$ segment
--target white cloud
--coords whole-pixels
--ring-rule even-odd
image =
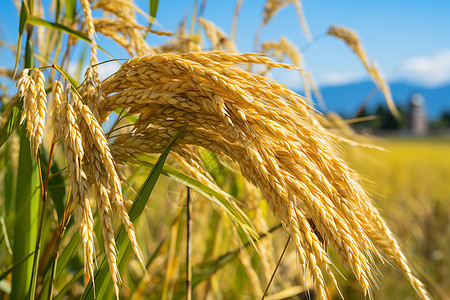
[[[438,52],[431,56],[422,56],[412,57],[406,60],[401,66],[398,74],[395,79],[409,81],[426,86],[433,87],[439,86],[450,82],[450,49]]]
[[[322,73],[318,73],[317,77],[318,81],[321,86],[331,86],[344,85],[353,83],[361,81],[365,79],[367,79],[367,74],[355,72],[324,72]]]
[[[429,56],[419,56],[411,57],[405,60],[396,71],[394,76],[384,76],[389,82],[398,81],[404,81],[428,87],[435,87],[450,83],[450,49],[437,52],[433,55]],[[364,81],[371,81],[369,75],[364,71],[345,71],[341,72],[331,71],[320,71],[314,70],[312,73],[320,87],[343,85]],[[302,89],[302,80],[298,72],[292,71],[278,71],[275,69],[273,73],[273,78],[282,83],[295,90]]]
[[[311,74],[316,82],[320,87],[333,86],[344,85],[362,81],[365,80],[370,80],[367,73],[350,72],[336,72],[332,71],[326,72],[318,71],[320,72],[314,72],[314,70]],[[274,72],[273,76],[275,80],[286,85],[287,86],[292,89],[297,90],[303,89],[303,79],[298,71],[288,70],[283,70],[280,72]]]

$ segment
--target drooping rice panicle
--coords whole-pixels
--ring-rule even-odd
[[[45,90],[45,79],[43,73],[38,69],[33,73],[33,77],[36,87],[36,109],[31,120],[33,124],[33,131],[30,135],[30,143],[32,152],[36,157],[38,154],[38,150],[39,146],[42,142],[44,136],[45,124],[45,119],[47,111],[46,104],[47,106],[47,98]]]
[[[236,51],[237,49],[233,42],[231,42],[223,30],[216,26],[214,23],[203,18],[199,18],[198,21],[201,24],[205,31],[207,36],[211,42],[212,50],[227,50]]]
[[[424,299],[426,294],[420,288],[406,263],[397,243],[375,210],[369,198],[360,185],[357,175],[345,165],[335,149],[334,136],[328,133],[315,118],[313,110],[302,97],[266,79],[248,73],[233,64],[248,61],[263,63],[270,59],[247,55],[204,52],[200,53],[153,55],[131,60],[123,64],[119,71],[104,82],[102,87],[108,99],[101,108],[102,116],[119,107],[130,109],[130,113],[139,115],[134,127],[129,133],[117,137],[112,144],[112,150],[115,155],[125,158],[146,153],[160,152],[181,127],[188,124],[183,135],[178,141],[179,145],[198,145],[230,158],[239,164],[244,177],[260,188],[272,211],[281,220],[296,246],[302,266],[310,270],[317,283],[319,296],[327,298],[323,271],[336,283],[330,267],[331,263],[321,241],[323,239],[336,250],[342,260],[351,268],[366,294],[370,294],[375,283],[374,258],[380,255],[378,249],[401,267],[412,284],[417,287]],[[222,60],[228,62],[226,68],[220,68]]]
[[[19,93],[23,96],[23,107],[21,121],[22,122],[27,118],[27,123],[26,127],[30,142],[31,152],[33,156],[37,157],[39,145],[41,144],[44,136],[45,124],[47,97],[45,91],[45,80],[44,76],[40,70],[35,70],[31,76],[28,75],[29,69],[26,69],[22,71],[17,84]]]
[[[145,40],[145,34],[148,32],[154,32],[158,35],[158,31],[153,31],[144,27],[138,23],[135,14],[137,12],[148,19],[151,17],[142,11],[130,0],[100,0],[95,2],[92,8],[99,10],[104,14],[104,18],[97,18],[93,20],[97,32],[113,39],[133,56],[155,53]],[[168,32],[162,32],[159,34],[168,35],[172,35]]]
[[[103,94],[100,88],[101,84],[98,75],[98,69],[96,64],[98,64],[97,51],[97,44],[95,36],[96,32],[95,25],[90,4],[88,0],[80,0],[87,26],[89,39],[91,40],[90,65],[87,70],[85,76],[85,88],[87,92],[86,100],[87,104],[93,112],[98,118],[98,107],[103,99]]]
[[[53,127],[53,136],[54,136],[53,140],[56,141],[58,138],[63,136],[63,130],[64,124],[61,112],[62,103],[65,101],[65,95],[63,89],[62,82],[55,80],[52,86],[52,94],[53,96],[50,108],[49,109],[49,114],[50,122]]]
[[[312,37],[303,12],[303,8],[301,0],[266,0],[263,13],[261,25],[259,27],[256,34],[255,33],[254,49],[257,49],[259,38],[260,33],[263,27],[267,25],[271,19],[275,16],[275,14],[279,11],[284,7],[292,3],[296,6],[296,12],[303,31],[308,41],[312,41]]]
[[[279,43],[275,42],[264,42],[262,45],[262,49],[265,51],[270,51],[277,57],[282,60],[284,55],[288,56],[292,63],[302,69],[299,70],[301,76],[303,80],[304,89],[305,95],[307,99],[312,99],[311,89],[312,90],[318,102],[323,106],[324,106],[323,98],[311,73],[306,70],[306,65],[302,54],[298,48],[290,41],[286,38],[282,37]]]
[[[370,60],[359,39],[356,33],[352,30],[348,28],[341,26],[331,26],[328,30],[327,34],[332,35],[343,40],[349,47],[358,57],[361,61],[372,79],[378,87],[383,93],[385,97],[387,105],[394,116],[399,117],[399,113],[394,103],[389,86],[386,82],[381,73],[378,69],[376,63]]]
[[[93,221],[88,192],[87,178],[85,172],[82,167],[82,162],[84,157],[83,140],[79,127],[77,114],[70,102],[63,101],[60,109],[61,116],[64,126],[63,132],[64,136],[64,146],[68,169],[69,176],[74,202],[74,216],[79,228],[84,250],[84,279],[86,284],[90,278],[94,282],[94,242]]]
[[[107,181],[107,185],[103,185],[110,187],[110,199],[117,209],[121,220],[130,239],[132,247],[142,266],[144,266],[143,257],[135,236],[134,226],[130,220],[123,202],[123,198],[121,188],[121,181],[117,171],[114,158],[112,156],[108,142],[102,129],[97,120],[89,108],[85,105],[75,95],[74,99],[74,103],[81,115],[82,120],[87,126],[87,132],[85,132],[86,140],[92,139],[93,145],[98,150],[100,163],[104,169]]]

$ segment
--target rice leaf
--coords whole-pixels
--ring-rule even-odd
[[[169,165],[165,164],[162,170],[162,174],[170,177],[192,188],[206,197],[219,207],[237,223],[245,233],[250,234],[253,238],[257,237],[256,233],[251,222],[242,210],[232,202],[233,199],[236,203],[238,200],[233,198],[230,194],[228,199],[213,189],[209,187],[192,177],[184,173]],[[142,165],[153,166],[151,158],[140,158],[139,161]]]
[[[72,20],[75,18],[76,12],[76,1],[74,0],[65,0],[65,17],[71,20]]]
[[[15,104],[10,113],[8,117],[7,115],[7,120],[3,125],[0,130],[0,149],[9,137],[19,125],[20,121],[22,104],[22,100],[20,98]]]
[[[16,72],[18,63],[20,56],[21,47],[22,41],[22,37],[24,30],[26,22],[27,24],[28,13],[24,1],[22,1],[22,3],[20,11],[19,28],[18,35],[18,39],[16,49],[16,57],[14,69],[14,76],[12,77],[15,77]]]
[[[157,10],[159,2],[159,0],[149,0],[149,13],[151,18],[150,19],[149,26],[151,27],[156,17]]]
[[[22,260],[25,256],[34,251],[36,240],[38,215],[39,211],[39,198],[40,194],[36,189],[39,185],[39,180],[37,167],[33,162],[29,143],[25,128],[22,124],[19,130],[20,138],[20,144],[19,161],[17,179],[17,183],[15,202],[14,246],[13,251],[13,263],[16,264]],[[12,271],[12,284],[11,299],[26,299],[29,290],[31,277],[31,272],[33,264],[33,260],[28,260]]]
[[[61,255],[58,256],[58,263],[56,269],[56,274],[55,278],[59,278],[62,274],[63,271],[66,267],[69,261],[77,250],[81,242],[81,238],[77,230],[72,236],[71,239],[67,245],[68,246],[64,246],[63,251],[62,249]]]
[[[161,154],[157,162],[150,172],[146,180],[139,191],[134,201],[129,213],[130,219],[133,223],[136,223],[143,211],[161,173],[166,159],[172,147],[178,138],[183,132],[186,126],[184,126],[174,137],[166,148]],[[91,280],[87,286],[81,299],[95,299],[94,295],[99,299],[103,299],[107,291],[109,283],[112,282],[109,273],[109,269],[106,257],[104,257],[100,266],[95,275],[95,294],[92,282]],[[131,247],[128,237],[123,225],[121,225],[116,235],[116,243],[118,250],[118,261],[120,265],[126,251],[127,247]]]
[[[6,142],[3,154],[4,158],[3,163],[4,164],[3,169],[5,172],[3,180],[4,186],[4,204],[2,208],[2,212],[6,215],[11,215],[13,211],[11,211],[14,199],[14,191],[15,183],[13,180],[13,176],[14,174],[11,155],[10,142]]]
[[[57,300],[67,299],[66,295],[67,291],[71,289],[76,282],[79,281],[83,274],[83,270],[81,267],[80,270],[75,274],[74,275],[69,282],[65,283],[61,290],[60,290],[58,295],[54,298],[52,299]]]
[[[0,275],[0,281],[1,281],[6,278],[9,274],[19,267],[31,257],[34,253],[35,252],[31,252],[31,253],[24,257],[18,261],[4,272],[1,274]]]
[[[33,25],[43,26],[47,28],[53,29],[58,31],[67,33],[73,37],[80,39],[86,42],[91,43],[91,41],[88,36],[65,25],[53,22],[50,22],[35,16],[28,16],[26,22]]]
[[[28,16],[27,20],[26,20],[29,24],[41,26],[52,29],[69,34],[73,37],[80,39],[88,43],[92,43],[88,36],[65,25],[58,23],[54,22],[50,22],[38,17],[32,16]],[[108,55],[108,56],[113,57],[111,54],[101,47],[99,45],[98,48]]]

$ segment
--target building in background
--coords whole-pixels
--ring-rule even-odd
[[[423,96],[419,93],[415,93],[411,95],[409,102],[410,107],[409,108],[409,127],[412,135],[426,135],[428,132],[428,122],[426,109],[425,104],[425,100]]]

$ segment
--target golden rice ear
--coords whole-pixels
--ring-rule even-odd
[[[25,76],[21,76],[21,80],[19,80],[19,88],[22,92],[23,98],[23,108],[22,112],[21,121],[22,122],[27,119],[26,127],[29,137],[31,144],[34,139],[34,115],[37,110],[37,100],[38,88],[35,81],[34,76],[23,75]],[[25,74],[25,69],[22,74]],[[35,154],[34,150],[31,153]]]
[[[306,64],[304,60],[303,56],[299,49],[289,40],[285,37],[281,37],[280,42],[263,42],[262,47],[263,51],[271,53],[277,57],[282,61],[284,55],[288,57],[294,65],[300,67],[299,71],[303,81],[305,95],[311,105],[313,104],[312,99],[312,91],[321,106],[325,107],[322,96],[314,79],[310,72],[306,68]]]
[[[18,95],[23,97],[23,108],[20,123],[23,123],[27,116],[33,108],[29,107],[35,104],[34,100],[36,91],[34,81],[28,74],[30,70],[28,69],[24,69],[19,76],[19,78],[16,84],[18,88]]]
[[[64,136],[64,146],[68,169],[70,185],[71,185],[74,202],[74,210],[75,220],[79,228],[84,250],[84,273],[85,285],[91,279],[94,283],[94,243],[93,220],[92,213],[90,205],[87,178],[82,166],[82,162],[84,157],[83,139],[79,127],[77,114],[72,105],[65,100],[61,106],[61,116],[64,126],[63,132]]]
[[[391,92],[389,86],[381,74],[375,62],[370,60],[361,43],[356,33],[352,30],[348,28],[341,26],[330,26],[327,33],[329,35],[331,35],[343,40],[349,47],[357,56],[361,61],[372,79],[380,90],[381,90],[385,97],[386,102],[389,108],[392,113],[396,118],[401,118],[392,98]]]
[[[323,128],[311,108],[302,97],[280,85],[246,72],[237,66],[241,62],[253,62],[275,66],[286,66],[253,54],[240,54],[221,52],[202,52],[198,53],[153,55],[130,60],[124,63],[117,73],[106,80],[103,85],[108,104],[100,108],[100,115],[107,115],[114,109],[125,108],[137,115],[137,120],[129,132],[117,137],[111,145],[114,154],[124,159],[148,153],[158,153],[182,127],[188,124],[177,143],[178,150],[187,145],[201,146],[213,152],[230,158],[239,164],[243,176],[261,190],[272,212],[284,225],[296,248],[302,268],[310,271],[317,284],[317,291],[320,297],[328,298],[324,272],[337,285],[325,247],[325,243],[334,248],[342,261],[351,268],[366,295],[370,295],[372,288],[376,285],[374,259],[382,253],[398,264],[421,296],[426,299],[426,292],[420,282],[413,276],[397,243],[360,184],[358,176],[344,163],[337,150],[335,137]]]
[[[78,97],[79,96],[74,95],[74,103],[81,116],[83,125],[85,129],[84,132],[85,140],[89,142],[89,144],[93,146],[91,149],[90,163],[93,164],[95,180],[101,181],[100,183],[104,186],[109,188],[109,198],[111,203],[114,204],[118,211],[121,220],[130,239],[131,245],[143,268],[145,266],[142,253],[137,242],[133,223],[129,219],[128,213],[124,205],[121,187],[121,181],[116,166],[115,161],[111,153],[109,143],[100,125],[88,106],[84,105]]]
[[[39,147],[43,140],[45,127],[45,119],[47,110],[46,106],[47,102],[47,98],[45,90],[45,79],[43,73],[38,69],[30,76],[28,76],[28,69],[22,70],[22,72],[17,83],[18,88],[18,92],[23,98],[23,106],[21,120],[21,124],[27,118],[27,123],[26,127],[30,141],[31,153],[37,158]]]
[[[293,3],[295,6],[297,15],[303,32],[310,43],[312,40],[312,36],[310,30],[303,12],[303,8],[301,0],[266,0],[262,18],[262,22],[257,31],[255,35],[254,44],[254,49],[256,50],[258,45],[260,33],[263,27],[267,25],[277,12],[287,5]]]
[[[59,137],[63,136],[63,121],[61,117],[61,111],[63,102],[67,101],[67,95],[63,91],[63,87],[60,81],[54,80],[52,87],[52,93],[53,97],[49,111],[50,122],[53,126],[53,133],[54,137],[53,140],[56,141]]]
[[[99,0],[93,4],[92,9],[96,9],[102,11],[104,17],[94,19],[95,29],[97,32],[111,38],[125,49],[132,57],[147,54],[151,54],[156,52],[148,44],[145,40],[146,34],[150,32],[159,35],[172,35],[172,33],[165,31],[156,31],[139,24],[135,15],[137,13],[149,20],[151,17],[146,13],[141,10],[131,0]],[[112,14],[115,18],[110,18]]]
[[[203,18],[199,18],[198,21],[201,24],[205,31],[207,36],[211,42],[212,50],[223,50],[228,49],[226,50],[236,51],[237,49],[233,42],[231,42],[225,33],[218,27],[212,22],[207,20]]]
[[[118,298],[119,292],[119,285],[121,281],[120,275],[117,264],[117,254],[115,240],[115,236],[112,221],[112,210],[110,201],[109,196],[109,192],[107,188],[103,184],[103,183],[96,179],[96,192],[97,206],[101,222],[102,222],[102,232],[104,240],[104,245],[105,251],[107,256],[108,264],[114,287],[115,294]],[[103,174],[93,174],[97,179],[97,176]]]
[[[90,64],[91,66],[98,63],[97,52],[97,45],[95,37],[95,32],[96,34],[94,20],[92,16],[92,12],[89,0],[80,0],[84,15],[87,24],[88,32],[88,36],[91,42],[91,49]]]

